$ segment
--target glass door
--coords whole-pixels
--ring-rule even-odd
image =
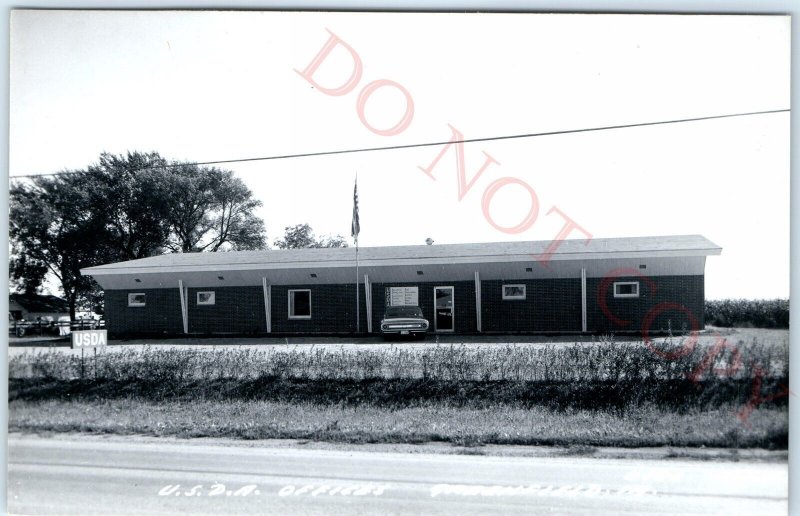
[[[435,311],[435,330],[441,332],[454,331],[454,286],[438,286],[434,287]]]

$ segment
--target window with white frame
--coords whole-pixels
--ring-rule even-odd
[[[215,291],[200,291],[202,292],[197,292],[197,296],[196,300],[198,305],[215,305]]]
[[[502,300],[526,300],[526,284],[506,284],[502,286]]]
[[[307,289],[299,290],[289,290],[288,293],[289,319],[311,319],[311,291]]]
[[[614,282],[614,298],[632,298],[639,297],[639,282]]]
[[[146,306],[146,293],[128,293],[128,307],[142,307]]]

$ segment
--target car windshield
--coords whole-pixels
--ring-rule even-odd
[[[421,309],[417,306],[392,306],[386,308],[385,315],[386,318],[409,317],[422,317],[423,315]]]

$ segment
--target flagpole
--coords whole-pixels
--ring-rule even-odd
[[[353,219],[351,231],[351,235],[354,237],[356,249],[356,276],[355,280],[356,298],[356,314],[357,318],[356,325],[356,334],[360,333],[360,303],[359,280],[359,259],[358,255],[359,251],[358,238],[360,230],[360,225],[358,211],[357,180],[357,171],[356,173],[354,187],[353,212]]]
[[[357,332],[355,333],[360,333],[360,303],[359,280],[359,271],[358,248],[359,250],[358,242],[358,238],[356,235],[355,239],[356,251],[356,284],[355,282],[356,290],[356,303],[357,325]]]

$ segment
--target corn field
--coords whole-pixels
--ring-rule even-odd
[[[729,299],[705,301],[705,322],[714,326],[724,327],[785,328],[789,328],[789,299],[762,300]]]

